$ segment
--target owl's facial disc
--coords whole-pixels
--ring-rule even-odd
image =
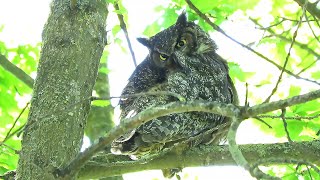
[[[191,52],[196,46],[195,41],[196,43],[195,35],[191,32],[186,31],[186,32],[183,33],[177,42],[175,47],[176,49],[176,50],[184,52],[186,54],[190,54]]]
[[[151,59],[155,66],[159,68],[168,68],[168,66],[171,66],[172,60],[171,61],[171,56],[168,55],[164,53],[161,53],[155,50],[154,49],[151,53]]]

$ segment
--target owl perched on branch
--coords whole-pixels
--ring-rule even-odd
[[[215,101],[226,103],[237,103],[237,95],[232,82],[229,76],[227,64],[216,52],[217,47],[214,41],[199,26],[192,22],[188,22],[184,12],[178,18],[175,24],[148,39],[143,37],[137,40],[149,49],[149,54],[143,62],[135,69],[121,95],[127,95],[139,93],[150,92],[165,91],[177,93],[186,99],[186,101],[199,100]],[[230,121],[223,116],[210,113],[198,112],[187,112],[185,113],[179,113],[157,118],[150,121],[116,139],[112,144],[111,151],[115,154],[129,155],[133,158],[138,158],[156,154],[164,149],[192,139],[191,145],[206,144],[213,142],[217,143],[226,137],[226,129],[230,126]],[[149,96],[135,96],[120,100],[121,119],[130,117],[148,108],[164,105],[176,101],[180,101],[176,97],[161,94]]]

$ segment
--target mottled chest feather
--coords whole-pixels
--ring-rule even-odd
[[[216,101],[226,103],[235,103],[237,95],[230,77],[226,63],[220,56],[215,53],[216,46],[213,40],[197,25],[191,22],[187,22],[184,13],[178,18],[177,23],[153,36],[149,39],[141,38],[138,40],[149,49],[149,55],[136,69],[131,76],[128,83],[124,89],[122,95],[163,91],[174,92],[184,97],[187,101],[198,100]],[[192,145],[211,142],[215,139],[223,139],[226,134],[225,129],[231,124],[225,117],[211,113],[195,112],[188,112],[168,115],[154,119],[123,135],[112,143],[112,152],[118,154],[126,154],[136,158],[150,154],[155,154],[164,149],[177,144],[188,141],[192,141]],[[122,119],[132,116],[146,109],[167,104],[178,100],[177,98],[169,95],[154,95],[137,96],[124,99],[120,101],[121,115]],[[224,133],[216,133],[222,132],[222,128]]]

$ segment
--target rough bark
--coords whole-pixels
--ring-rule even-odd
[[[307,1],[309,1],[308,2],[306,6],[307,11],[312,15],[318,18],[319,20],[320,16],[320,11],[317,7],[318,3],[318,1],[314,2],[306,0],[294,0],[295,2],[299,4],[299,6],[303,7],[306,2]]]
[[[27,125],[24,132],[22,143],[22,147],[17,172],[17,179],[56,179],[53,172],[57,168],[65,165],[76,156],[79,152],[82,142],[86,120],[90,107],[90,102],[82,100],[91,96],[97,73],[100,58],[105,45],[105,24],[107,15],[106,2],[101,0],[83,1],[75,1],[77,4],[71,7],[69,0],[54,0],[51,5],[51,13],[44,28],[42,50],[37,75],[34,86],[33,96]]]

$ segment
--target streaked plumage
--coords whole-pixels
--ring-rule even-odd
[[[168,91],[177,93],[184,97],[187,101],[196,100],[202,100],[215,101],[227,103],[235,103],[237,100],[236,92],[228,73],[228,68],[225,61],[216,53],[217,46],[212,39],[199,26],[192,22],[187,22],[185,14],[182,13],[175,24],[152,37],[150,39],[140,38],[138,40],[149,49],[149,54],[143,62],[138,66],[129,79],[129,81],[122,93],[123,95],[154,91]],[[116,154],[122,154],[129,155],[133,158],[138,158],[152,154],[156,154],[163,149],[187,140],[193,137],[197,136],[197,140],[193,140],[192,145],[196,145],[200,143],[209,143],[213,141],[216,143],[227,135],[225,130],[231,123],[224,117],[210,113],[196,112],[190,112],[188,113],[180,113],[154,119],[142,125],[136,129],[123,135],[112,143],[111,151]],[[120,100],[121,115],[121,119],[132,116],[150,107],[159,106],[179,100],[172,96],[158,95],[160,96],[143,96],[124,99]],[[208,135],[201,135],[211,130],[213,131]]]

